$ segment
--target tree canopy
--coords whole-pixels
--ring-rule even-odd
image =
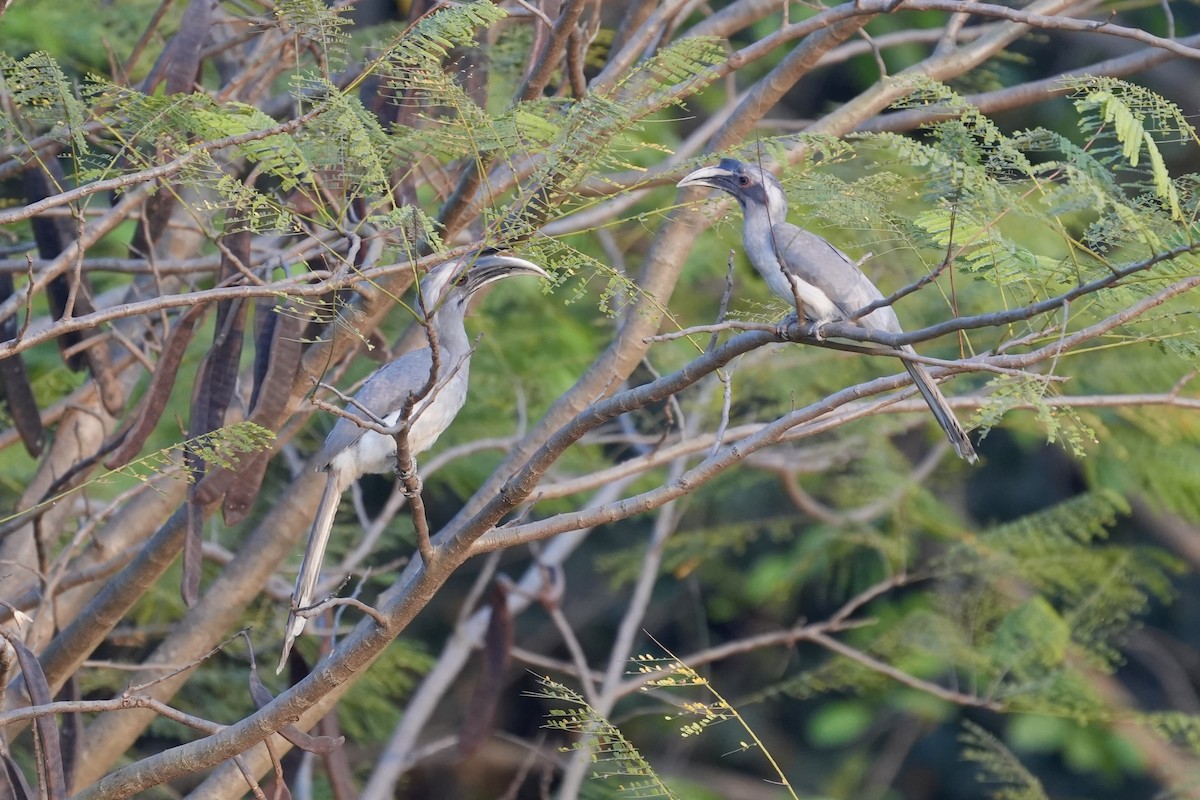
[[[883,0],[807,5],[769,0],[526,0],[396,3],[232,0],[13,3],[0,10],[0,226],[0,485],[2,797],[356,797],[999,798],[1195,796],[1200,767],[1199,637],[1190,627],[1200,503],[1197,178],[1195,9],[1185,4]],[[378,364],[432,343],[414,284],[431,266],[490,247],[541,264],[550,280],[501,282],[475,303],[469,399],[414,475],[364,477],[341,504],[312,619],[280,677],[273,673],[300,554],[324,481],[311,462],[347,397]],[[727,156],[765,167],[781,179],[794,222],[831,240],[877,283],[906,332],[885,333],[842,320],[815,326],[769,290],[747,261],[737,203],[675,182]],[[899,359],[917,358],[937,379],[982,457],[974,467],[956,459]]]

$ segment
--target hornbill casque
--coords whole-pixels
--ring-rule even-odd
[[[544,270],[530,262],[512,255],[472,254],[433,266],[420,285],[421,306],[428,311],[437,347],[438,367],[433,388],[412,407],[407,442],[413,456],[431,447],[457,416],[467,396],[471,347],[464,321],[470,300],[477,291],[496,280],[519,275],[548,276]],[[314,463],[328,475],[314,520],[293,594],[278,672],[282,670],[296,637],[303,631],[307,619],[295,612],[311,606],[334,519],[342,493],[363,475],[393,472],[396,467],[396,437],[371,430],[346,417],[338,417]],[[404,354],[374,371],[352,399],[388,426],[395,425],[411,396],[419,395],[428,383],[434,366],[433,351],[428,347]],[[346,412],[364,419],[364,414],[355,404],[347,404]]]
[[[678,182],[678,187],[703,186],[725,191],[739,201],[744,216],[743,241],[747,256],[773,292],[794,306],[798,298],[803,316],[816,325],[836,320],[849,320],[853,313],[883,298],[880,291],[849,257],[819,235],[787,222],[788,202],[781,184],[771,173],[757,166],[726,157],[716,166],[697,169]],[[905,367],[959,456],[971,463],[978,457],[967,435],[932,377],[921,364],[902,358]],[[855,321],[864,327],[890,333],[903,332],[896,314],[890,306],[882,306]],[[914,354],[910,345],[898,349]]]

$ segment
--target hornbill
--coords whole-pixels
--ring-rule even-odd
[[[749,260],[775,293],[793,305],[799,301],[803,315],[816,325],[835,320],[848,320],[853,313],[883,298],[881,292],[850,258],[819,235],[787,222],[788,202],[781,184],[769,171],[726,157],[717,166],[700,168],[678,182],[678,187],[703,186],[724,191],[738,200],[744,215],[743,242]],[[902,358],[905,367],[959,456],[972,463],[978,458],[967,435],[932,377],[921,364]],[[882,306],[856,320],[863,327],[891,333],[902,332],[896,313],[890,306]],[[907,353],[915,352],[910,345],[898,348]]]
[[[409,352],[375,370],[345,409],[361,419],[365,409],[388,426],[394,426],[412,396],[417,398],[410,415],[407,442],[413,456],[431,447],[456,417],[466,400],[471,346],[464,322],[470,299],[481,288],[497,280],[518,275],[536,275],[547,279],[547,273],[535,264],[511,255],[474,254],[437,264],[420,284],[421,307],[427,310],[437,352],[436,375],[430,376],[436,367],[431,347]],[[311,605],[334,518],[343,492],[363,475],[392,472],[396,465],[396,437],[371,430],[346,417],[339,417],[314,462],[328,476],[312,526],[293,594],[278,672],[282,670],[296,637],[303,631],[307,619],[296,612]]]

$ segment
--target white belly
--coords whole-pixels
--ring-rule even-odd
[[[823,291],[793,274],[785,275],[776,261],[769,270],[760,270],[770,289],[784,301],[794,303],[796,297],[799,297],[806,320],[816,323],[828,322],[842,317],[841,312]]]
[[[808,321],[816,323],[823,323],[841,318],[841,312],[823,291],[795,275],[789,275],[794,295],[799,297],[803,306],[802,311]]]
[[[454,391],[457,375],[449,383],[438,391],[435,397],[418,405],[419,413],[409,432],[408,441],[410,452],[414,456],[430,448],[456,417],[465,399],[465,392]],[[355,443],[335,456],[330,462],[330,468],[343,470],[348,474],[381,474],[395,472],[396,442],[394,436],[381,434],[367,429]],[[399,418],[399,411],[384,417],[383,421],[390,426],[395,424]]]

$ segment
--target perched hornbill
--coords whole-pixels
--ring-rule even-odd
[[[428,310],[436,344],[438,368],[434,386],[412,409],[407,441],[413,456],[431,447],[456,417],[466,400],[471,346],[463,323],[470,300],[479,289],[499,279],[519,275],[548,276],[538,265],[513,256],[493,254],[473,255],[441,263],[430,270],[420,287],[423,308]],[[282,669],[296,637],[303,631],[307,619],[295,612],[311,605],[329,536],[342,493],[363,475],[392,472],[396,463],[396,438],[362,427],[353,420],[341,416],[328,435],[316,462],[328,476],[312,526],[296,584],[278,671]],[[388,426],[396,424],[408,400],[426,388],[434,368],[433,351],[428,347],[405,354],[376,370],[352,399]],[[350,403],[346,412],[362,417],[362,410]]]
[[[815,324],[850,318],[853,313],[883,298],[881,292],[850,258],[820,236],[787,222],[787,198],[779,181],[769,172],[757,166],[726,158],[717,166],[698,169],[679,181],[678,186],[706,186],[724,191],[738,200],[744,215],[743,241],[748,258],[774,292],[791,304],[800,303],[804,315]],[[968,437],[934,380],[920,363],[904,359],[903,363],[958,455],[970,462],[977,461],[977,455]],[[882,306],[858,319],[857,323],[867,328],[893,333],[902,331],[897,315],[890,306]],[[909,345],[902,351],[915,352]]]

